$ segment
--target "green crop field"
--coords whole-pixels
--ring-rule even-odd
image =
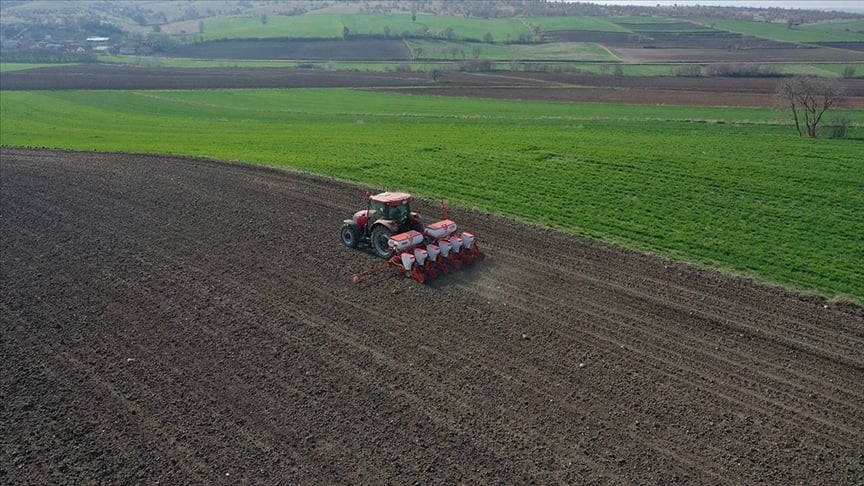
[[[615,24],[621,18],[617,17],[610,18],[600,17],[559,16],[557,17],[527,17],[523,18],[524,22],[530,25],[538,26],[544,32],[567,30],[580,30],[595,31],[618,32],[630,32],[630,30]]]
[[[214,17],[203,20],[203,31],[202,36],[204,40],[259,38],[341,38],[343,26],[339,16],[325,15],[307,15],[303,16],[269,16],[265,25],[259,17]],[[167,33],[178,34],[182,33],[199,34],[199,21],[192,20],[165,25],[162,30]]]
[[[841,77],[848,65],[854,69],[854,73],[852,77],[864,77],[864,63],[828,64],[829,63],[811,64],[801,64],[791,63],[789,64],[777,64],[773,66],[779,73],[793,75],[811,75],[823,77]]]
[[[682,22],[682,19],[667,18],[652,16],[647,17],[635,16],[619,16],[615,17],[607,17],[612,21],[616,23],[631,24],[665,24]]]
[[[492,34],[494,40],[502,41],[509,38],[516,39],[521,35],[527,35],[529,31],[527,26],[518,19],[514,18],[487,19],[417,14],[415,22],[411,22],[411,15],[352,15],[344,16],[343,22],[353,32],[364,34],[380,34],[384,32],[384,26],[389,27],[395,37],[403,31],[414,33],[423,28],[428,28],[430,33],[441,36],[447,28],[452,29],[452,39],[463,39],[482,40],[486,33]]]
[[[56,66],[59,64],[32,63],[7,63],[3,62],[5,63],[0,63],[0,72],[9,72],[36,68],[52,66]]]
[[[850,20],[848,21],[842,21],[824,22],[801,25],[795,28],[818,32],[835,32],[845,34],[849,32],[864,35],[864,20]]]
[[[231,17],[214,17],[203,20],[203,40],[250,38],[342,38],[344,27],[348,27],[350,33],[358,35],[384,35],[388,32],[393,37],[398,37],[404,30],[414,34],[424,31],[437,35],[448,29],[452,29],[452,38],[480,40],[489,32],[496,41],[513,40],[529,33],[529,26],[518,18],[485,19],[417,14],[415,22],[409,14],[384,15],[380,14],[357,14],[345,15],[323,14],[308,14],[299,16],[268,16],[265,24],[260,17],[243,16]],[[162,29],[165,33],[177,34],[184,33],[198,35],[201,24],[197,21],[185,21],[166,25]]]
[[[145,67],[188,68],[216,68],[239,67],[247,68],[266,67],[289,67],[293,68],[298,66],[299,61],[267,60],[217,60],[176,58],[145,56],[123,55],[107,55],[99,57],[99,61],[105,63],[131,65]]]
[[[813,42],[848,41],[855,41],[860,42],[864,41],[864,32],[846,32],[842,30],[836,30],[832,27],[826,28],[820,28],[820,26],[832,24],[810,24],[806,26],[796,26],[790,29],[783,24],[746,21],[712,20],[708,22],[718,29],[780,41],[804,43]]]
[[[261,17],[245,16],[207,18],[203,20],[203,40],[247,38],[335,38],[343,36],[343,27],[348,27],[350,33],[361,35],[389,35],[396,37],[406,30],[413,35],[425,32],[440,36],[447,28],[452,29],[452,39],[468,39],[480,41],[489,33],[495,42],[510,42],[530,34],[532,26],[539,27],[542,32],[565,30],[581,30],[615,32],[629,32],[629,30],[615,23],[619,18],[565,16],[557,17],[529,17],[488,19],[418,14],[413,22],[410,14],[352,14],[348,15],[326,14],[308,14],[299,16],[268,16],[265,24]],[[196,19],[168,24],[162,27],[162,31],[171,34],[199,34],[200,24]],[[664,19],[652,19],[654,23],[662,23]]]
[[[5,92],[0,100],[2,145],[63,147],[72,149],[187,154],[294,168],[388,189],[402,189],[429,197],[446,197],[455,204],[500,213],[563,230],[828,295],[843,295],[864,303],[864,173],[861,156],[862,139],[803,139],[773,110],[551,103],[446,98],[321,89],[302,90],[109,91]],[[864,111],[846,112],[858,129],[864,122]]]

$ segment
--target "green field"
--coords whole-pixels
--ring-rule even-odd
[[[631,31],[614,23],[622,18],[620,17],[591,17],[569,16],[558,16],[556,17],[523,17],[524,22],[530,25],[539,26],[540,30],[544,32],[567,30],[580,30],[595,31],[618,32],[629,32]]]
[[[263,24],[260,17],[213,17],[200,21],[204,29],[202,34],[203,40],[292,37],[299,38],[341,38],[343,27],[339,16],[321,15],[308,15],[304,16],[269,16],[266,24]],[[174,34],[186,33],[199,35],[199,21],[193,20],[165,25],[162,29],[163,32]]]
[[[299,16],[268,16],[265,24],[261,17],[251,16],[216,17],[203,19],[203,40],[246,38],[276,38],[281,37],[304,38],[342,38],[343,27],[348,27],[350,33],[357,35],[372,35],[398,37],[406,31],[415,36],[430,35],[443,38],[446,29],[452,29],[452,39],[483,40],[487,33],[491,35],[494,42],[512,42],[530,34],[532,27],[537,27],[543,32],[563,30],[581,30],[615,32],[630,32],[615,22],[645,20],[640,18],[616,17],[612,18],[568,16],[544,17],[528,17],[489,19],[417,14],[415,21],[410,14],[352,14],[348,15],[326,14],[308,14]],[[201,25],[196,19],[168,24],[162,27],[163,32],[177,35],[182,33],[198,35]],[[673,22],[676,20],[656,19],[652,18],[651,23]]]
[[[516,40],[529,33],[529,26],[517,18],[495,19],[485,19],[417,14],[415,22],[409,14],[384,15],[380,14],[358,14],[344,15],[322,14],[308,14],[299,16],[268,16],[266,25],[260,17],[243,16],[231,17],[214,17],[203,20],[203,40],[258,38],[342,38],[344,27],[348,27],[349,33],[357,35],[371,35],[399,37],[404,30],[415,36],[424,33],[435,36],[443,36],[446,29],[452,29],[452,38],[480,40],[489,32],[495,41]],[[166,25],[162,28],[163,32],[174,34],[184,33],[197,35],[201,26],[198,21],[186,21]]]
[[[445,196],[455,204],[500,213],[563,230],[828,295],[844,295],[864,303],[864,178],[860,140],[800,139],[779,112],[769,110],[524,102],[395,95],[345,90],[297,90],[4,92],[0,104],[3,116],[0,135],[2,145],[59,147],[76,149],[187,154],[294,168],[389,189],[403,189],[428,197]],[[860,131],[864,111],[847,112]]]
[[[848,21],[820,22],[821,23],[806,24],[796,27],[804,30],[820,32],[833,32],[845,34],[851,32],[859,35],[864,35],[864,20],[850,20]]]
[[[802,43],[814,42],[849,41],[864,42],[864,32],[858,32],[837,30],[830,23],[820,24],[809,24],[805,26],[796,26],[789,30],[784,24],[747,21],[710,20],[706,22],[718,29],[780,41]]]
[[[31,63],[0,63],[0,72],[9,72],[36,68],[53,66],[57,66],[58,64]]]

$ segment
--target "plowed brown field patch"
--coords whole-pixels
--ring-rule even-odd
[[[334,87],[392,91],[419,94],[551,101],[686,105],[775,107],[777,103],[774,94],[780,80],[776,78],[696,77],[644,77],[602,76],[550,73],[504,72],[477,73],[443,72],[435,82],[425,72],[359,72],[280,68],[150,68],[94,64],[44,68],[0,73],[0,84],[4,90],[103,89],[201,89]],[[841,105],[845,108],[864,108],[864,79],[841,79],[847,96]]]
[[[359,207],[364,188],[277,170],[177,157],[5,149],[0,150],[0,283],[2,425],[0,429],[0,482],[14,484],[83,483],[485,483],[551,483],[854,484],[864,476],[864,313],[739,278],[525,225],[495,216],[453,208],[453,219],[477,234],[489,258],[471,269],[423,287],[394,273],[379,274],[353,285],[350,274],[380,263],[370,254],[341,247],[336,234],[341,220]],[[422,203],[419,209],[430,216],[435,208]]]

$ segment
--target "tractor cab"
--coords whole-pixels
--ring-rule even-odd
[[[407,224],[411,215],[410,202],[414,199],[410,194],[398,192],[386,192],[375,195],[369,195],[369,201],[368,224],[373,224],[380,219],[392,221],[396,223],[400,229],[407,229]]]
[[[340,233],[341,240],[346,246],[354,248],[361,243],[369,243],[375,254],[383,258],[389,258],[394,254],[389,245],[389,238],[393,235],[405,232],[414,229],[422,231],[422,224],[418,213],[411,211],[410,204],[413,198],[410,194],[401,192],[384,192],[373,195],[367,192],[368,208],[356,212],[351,219],[344,221]]]

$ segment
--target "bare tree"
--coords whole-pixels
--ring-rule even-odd
[[[836,107],[842,99],[844,92],[844,87],[836,81],[812,76],[796,76],[782,81],[777,88],[777,95],[780,101],[791,110],[796,129],[799,135],[814,138],[818,137],[818,128],[825,112],[831,108]]]

